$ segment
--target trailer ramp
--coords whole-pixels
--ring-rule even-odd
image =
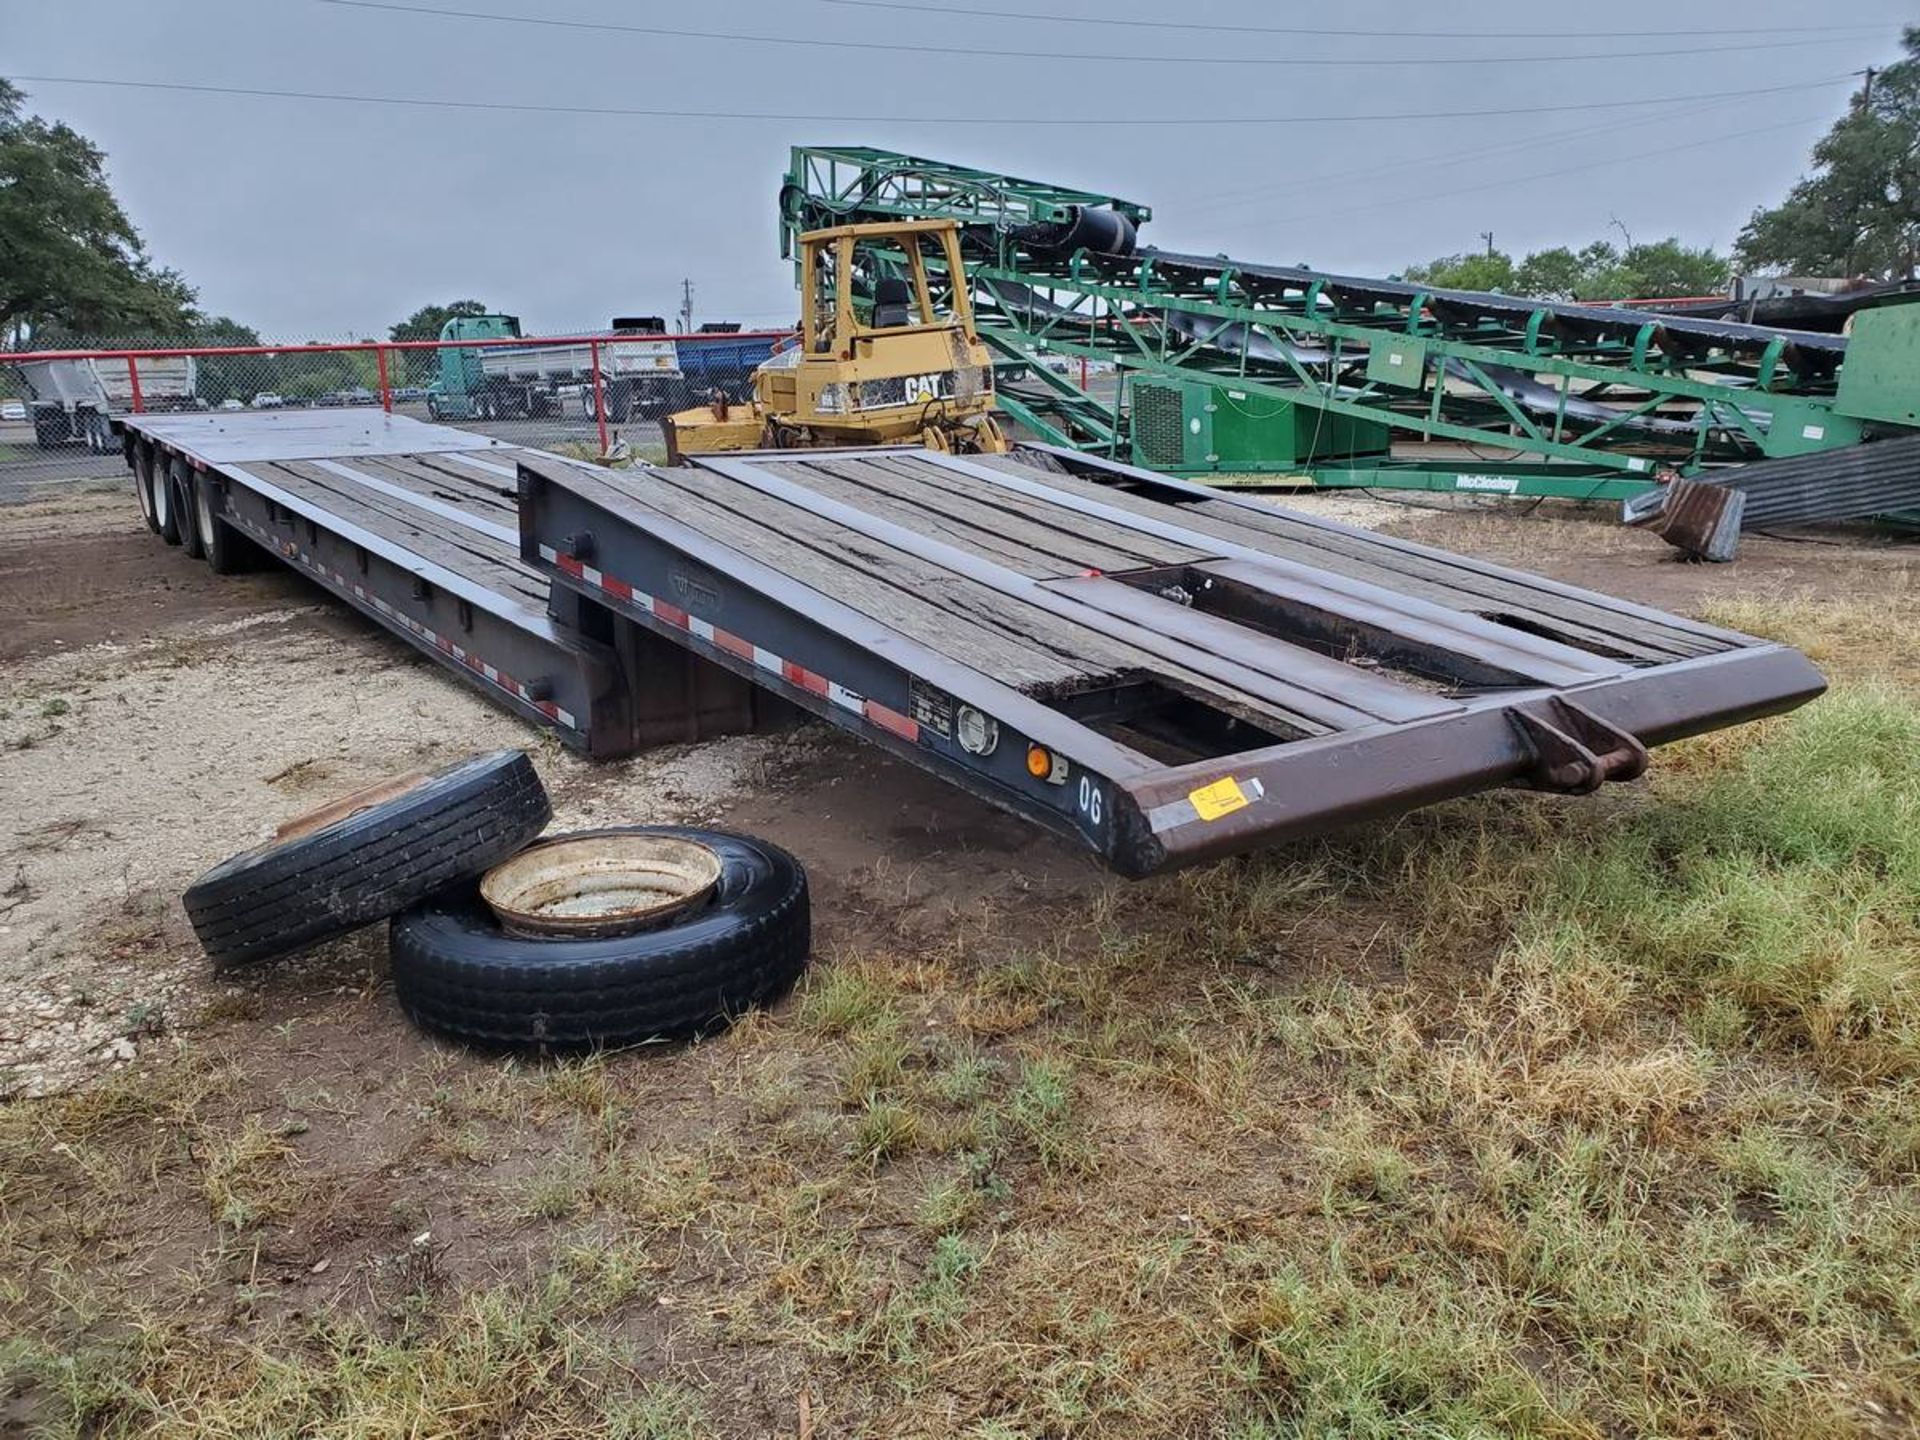
[[[912,448],[767,452],[694,458],[686,467],[614,471],[532,451],[519,453],[521,556],[569,593],[1091,848],[1119,872],[1137,876],[1509,783],[1577,794],[1642,773],[1650,745],[1792,708],[1821,693],[1824,681],[1799,652],[1511,570],[1280,510],[1069,450],[1029,445],[1006,457],[960,457]]]

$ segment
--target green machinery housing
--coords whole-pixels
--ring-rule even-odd
[[[1004,361],[998,403],[1015,420],[1047,441],[1220,482],[1281,476],[1328,484],[1611,499],[1638,493],[1659,476],[1845,446],[1920,426],[1920,305],[1860,311],[1851,337],[1636,310],[1457,290],[1152,248],[1137,242],[1152,210],[1121,197],[864,147],[795,147],[781,197],[783,254],[803,229],[900,217],[945,217],[958,221],[981,335]],[[1049,366],[1060,355],[1088,361],[1088,385]]]

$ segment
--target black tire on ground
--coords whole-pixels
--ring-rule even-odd
[[[182,539],[173,502],[175,488],[171,482],[171,466],[157,457],[150,492],[153,504],[156,529],[165,543],[172,545],[180,544]]]
[[[172,488],[171,507],[183,551],[191,560],[204,558],[205,549],[194,502],[195,483],[192,470],[184,461],[176,460],[172,467],[171,484]]]
[[[214,573],[222,575],[237,574],[249,568],[254,554],[254,545],[216,513],[214,505],[214,483],[208,475],[199,472],[192,477],[193,508],[203,547],[204,557]]]
[[[133,479],[136,496],[144,520],[151,532],[158,534],[160,526],[155,511],[152,487],[156,460],[155,447],[149,442],[136,440],[133,455]]]
[[[518,852],[539,835],[552,815],[548,798],[525,752],[505,750],[474,757],[422,779],[412,787],[313,829],[234,855],[201,876],[183,895],[184,907],[206,953],[222,968],[294,952],[394,914],[443,889],[476,876]]]
[[[632,1044],[705,1032],[786,991],[805,966],[811,941],[808,883],[801,864],[786,851],[753,837],[681,827],[629,827],[635,830],[686,837],[712,847],[722,860],[722,875],[711,901],[660,929],[614,938],[586,939],[522,938],[505,933],[472,884],[448,891],[394,918],[390,935],[390,961],[396,996],[409,1017],[424,1028],[481,1045],[567,1050]]]

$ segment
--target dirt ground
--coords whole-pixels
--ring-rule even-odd
[[[932,1055],[954,1034],[987,1044],[1018,1034],[1063,1002],[1032,983],[984,982],[959,1009],[934,997],[966,936],[1045,953],[1051,936],[1158,908],[1184,914],[1211,881],[1185,876],[1127,886],[1057,840],[822,726],[666,750],[600,767],[570,756],[303,580],[277,569],[222,579],[146,532],[129,495],[107,492],[0,510],[0,1095],[20,1100],[114,1084],[115,1073],[150,1064],[174,1086],[195,1067],[244,1066],[244,1084],[219,1102],[267,1154],[325,1182],[297,1204],[225,1219],[252,1240],[218,1250],[230,1325],[355,1304],[428,1255],[440,1289],[525,1270],[557,1222],[586,1202],[559,1194],[540,1136],[600,1122],[611,1101],[579,1102],[565,1073],[541,1082],[533,1133],[504,1124],[518,1073],[420,1036],[390,1001],[380,935],[370,930],[304,958],[220,979],[208,974],[176,898],[196,874],[323,799],[389,774],[504,745],[528,748],[554,798],[557,822],[712,821],[765,835],[800,854],[813,880],[817,954],[828,971],[774,1013],[826,1037],[863,1033],[834,1014],[841,981],[884,952],[891,989]],[[1683,565],[1657,539],[1619,528],[1604,508],[1433,505],[1349,495],[1275,500],[1690,614],[1742,600],[1844,602],[1906,610],[1920,550],[1867,535],[1748,539],[1733,566]],[[756,1046],[750,1025],[739,1039],[636,1060],[614,1081],[624,1122],[648,1129],[649,1155],[673,1155],[632,1210],[666,1228],[677,1204],[716,1204],[683,1159],[720,1134],[777,1133],[783,1145],[867,1144],[874,1102],[808,1131],[793,1096],[846,1083]],[[697,1388],[714,1434],[809,1434],[830,1408],[802,1362],[807,1346],[757,1349],[759,1331],[714,1292],[729,1263],[688,1244],[647,1261],[648,1307],[619,1321],[635,1365]],[[1126,1164],[1107,1175],[1108,1198],[1175,1237],[1206,1221],[1228,1236],[1240,1219],[1196,1215],[1209,1186],[1286,1191],[1297,1159],[1224,1123],[1216,1138],[1176,1153],[1149,1102],[1090,1087],[1076,1122]],[[1308,882],[1285,934],[1250,939],[1256,970],[1285,964],[1295,984],[1397,980],[1398,948],[1317,907]],[[103,1240],[96,1282],[144,1294],[172,1269],[204,1262],[207,1193],[157,1204]],[[912,1209],[888,1187],[928,1184],[928,1160],[870,1176],[882,1239],[913,1235]],[[1074,1163],[1047,1159],[1045,1074],[1027,1065],[1007,1105],[1017,1122],[1028,1104],[1042,1171],[1071,1178]],[[773,1262],[745,1278],[768,1308],[791,1315],[802,1282]],[[1099,1433],[1099,1412],[1068,1410],[1030,1433]],[[0,1406],[0,1435],[39,1412]],[[663,1424],[620,1434],[704,1434]],[[847,1305],[894,1303],[879,1290]],[[1071,1182],[1040,1203],[1066,1205]],[[1477,814],[1509,813],[1496,795]],[[963,1375],[937,1382],[964,1397]]]
[[[0,510],[0,918],[0,1093],[46,1094],[135,1055],[141,1031],[179,1024],[225,988],[207,976],[175,897],[196,874],[306,808],[377,778],[502,745],[532,749],[561,823],[720,821],[763,833],[801,853],[820,892],[828,937],[858,945],[857,927],[880,915],[894,927],[922,913],[1095,891],[1112,882],[1067,845],[820,725],[787,736],[739,737],[596,767],[575,759],[300,577],[277,567],[225,579],[157,542],[118,489]],[[1280,493],[1273,503],[1493,560],[1686,614],[1729,598],[1867,600],[1900,608],[1912,597],[1920,549],[1866,533],[1790,540],[1749,536],[1735,565],[1684,564],[1655,539],[1613,524],[1609,508]]]

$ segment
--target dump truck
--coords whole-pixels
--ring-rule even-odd
[[[30,393],[29,410],[36,442],[42,448],[83,444],[95,454],[119,450],[120,442],[113,432],[114,421],[136,410],[135,375],[127,361],[109,358],[79,358],[27,362],[17,365]],[[189,357],[140,359],[137,372],[139,410],[161,412],[198,408],[195,361]]]
[[[433,419],[503,420],[559,416],[571,401],[586,415],[596,414],[593,390],[597,362],[604,416],[615,425],[660,417],[691,394],[704,396],[716,388],[743,397],[752,368],[767,357],[784,332],[713,331],[681,336],[668,336],[658,318],[617,318],[603,335],[524,345],[449,346],[439,351],[439,375],[428,391],[428,410]],[[457,316],[442,325],[442,341],[504,340],[522,338],[521,322],[512,315]]]

